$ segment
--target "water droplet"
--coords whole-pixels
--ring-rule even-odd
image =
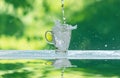
[[[105,47],[108,47],[107,43],[106,45],[105,43]]]
[[[116,14],[116,16],[120,16],[119,14]]]
[[[112,49],[115,49],[115,47],[112,47]]]
[[[114,36],[112,39],[113,40],[115,40]]]
[[[13,21],[14,20],[10,20],[9,23],[12,23]]]
[[[99,50],[100,50],[100,48],[96,48]]]
[[[105,60],[103,61],[107,61],[109,60]]]
[[[61,0],[62,4],[64,4],[64,0]]]
[[[65,19],[67,18],[63,17],[64,20],[67,20]]]

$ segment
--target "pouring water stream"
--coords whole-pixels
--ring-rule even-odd
[[[61,4],[62,10],[62,14],[63,22],[65,25],[66,21],[64,9],[64,0],[61,0],[61,2],[62,6]]]

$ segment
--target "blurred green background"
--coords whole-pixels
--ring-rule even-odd
[[[54,21],[58,19],[62,20],[61,4],[61,0],[0,0],[0,49],[3,50],[37,50],[54,49],[54,46],[47,44],[47,43],[44,37],[44,33],[48,30],[51,30],[54,25]],[[78,28],[72,32],[72,37],[69,49],[74,50],[119,50],[120,48],[120,23],[119,25],[120,19],[120,9],[119,11],[120,4],[120,0],[65,0],[65,14],[66,20],[68,24],[76,25],[77,23],[78,27]],[[60,78],[60,70],[56,70],[50,65],[46,65],[45,63],[49,61],[41,60],[1,60],[0,63],[0,78]],[[73,78],[120,78],[120,61],[118,60],[71,60],[73,64],[75,64],[80,68],[71,68],[67,69],[65,74],[65,78],[68,78],[73,76]]]

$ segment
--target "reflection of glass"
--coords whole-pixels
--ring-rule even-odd
[[[71,36],[71,32],[72,30],[77,28],[77,26],[74,26],[74,27],[70,25],[66,24],[61,24],[60,21],[56,21],[55,24],[55,25],[52,30],[53,31],[51,31],[46,32],[46,34],[47,35],[47,33],[50,33],[51,32],[52,34],[53,40],[50,42],[47,38],[46,36],[46,40],[50,43],[53,44],[54,44],[56,48],[56,52],[66,52],[68,50],[70,42]]]

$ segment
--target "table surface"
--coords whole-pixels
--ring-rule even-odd
[[[57,53],[53,50],[0,50],[0,59],[54,59],[61,58],[76,59],[120,59],[120,50],[68,50],[68,52],[66,54],[62,53]]]

